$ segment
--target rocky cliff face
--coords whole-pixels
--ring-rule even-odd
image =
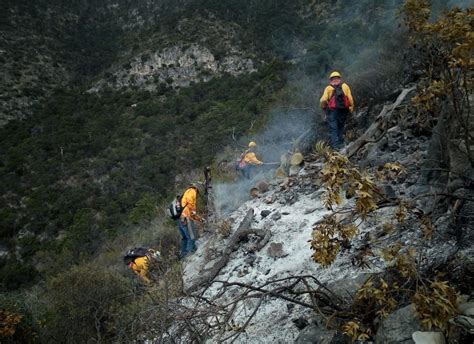
[[[150,91],[155,91],[161,87],[165,87],[170,86],[174,88],[186,87],[193,83],[204,82],[208,81],[213,77],[224,73],[228,73],[234,76],[244,73],[248,73],[256,71],[253,60],[235,54],[224,56],[218,61],[208,48],[195,44],[189,46],[181,45],[177,45],[157,51],[132,58],[130,62],[125,64],[106,79],[101,80],[88,91],[91,92],[98,92],[107,87],[118,89],[132,87],[136,87]]]

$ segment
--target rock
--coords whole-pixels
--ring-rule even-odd
[[[414,342],[411,335],[416,331],[421,330],[421,324],[416,316],[412,304],[405,307],[400,309],[399,309],[392,313],[385,319],[383,320],[378,328],[375,338],[375,343],[394,344],[402,343],[409,344],[415,343]]]
[[[319,200],[324,192],[324,190],[318,190],[312,194],[311,199],[317,200],[315,199],[318,199]]]
[[[282,216],[280,212],[276,212],[271,216],[271,220],[272,219],[276,221],[279,221],[277,220],[281,219]]]
[[[289,170],[289,176],[293,176],[298,175],[298,174],[302,168],[299,166],[291,166]]]
[[[276,258],[280,258],[285,256],[285,254],[283,250],[283,243],[271,242],[267,250],[267,253],[269,257]]]
[[[459,315],[449,320],[450,323],[454,325],[458,326],[462,328],[471,334],[474,334],[474,318],[469,316]]]
[[[255,198],[259,196],[259,191],[258,189],[254,187],[255,188],[251,188],[250,192],[250,196],[253,198]]]
[[[368,278],[374,274],[366,273],[362,273],[354,278],[346,278],[335,281],[327,285],[328,289],[332,290],[335,294],[343,298],[354,295],[361,286],[366,282]]]
[[[292,319],[292,321],[299,330],[301,330],[308,326],[309,324],[309,322],[303,317],[298,317],[300,318]]]
[[[305,215],[310,214],[317,210],[319,208],[315,207],[311,207],[313,208],[306,208],[304,211],[304,213]]]
[[[412,334],[413,341],[414,339],[415,344],[446,344],[444,336],[441,332],[425,332],[417,331]]]
[[[267,204],[271,204],[275,202],[276,198],[276,196],[274,193],[273,195],[269,195],[265,197],[263,201]]]
[[[269,189],[269,184],[267,182],[263,181],[259,181],[256,185],[256,188],[262,193],[264,193],[268,191]]]
[[[285,202],[284,204],[287,204],[292,205],[298,201],[298,195],[296,191],[292,190],[283,194],[283,198]]]
[[[287,303],[286,305],[288,312],[288,313],[292,313],[293,309],[295,308],[295,304],[293,303]]]
[[[248,265],[253,265],[254,261],[255,263],[256,258],[255,254],[249,254],[244,258],[244,262]]]
[[[268,216],[271,212],[270,210],[262,210],[260,214],[262,218],[264,218]]]
[[[387,199],[396,199],[397,197],[397,196],[392,186],[388,184],[384,184],[381,186],[383,193]]]
[[[328,344],[332,343],[332,341],[336,333],[336,331],[326,329],[315,324],[311,324],[303,329],[299,334],[295,341],[295,344]]]
[[[458,307],[460,313],[469,316],[474,316],[474,302],[467,302],[462,304]]]

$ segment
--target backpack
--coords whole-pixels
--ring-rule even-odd
[[[177,195],[175,200],[169,204],[168,209],[167,208],[168,215],[171,219],[175,220],[179,219],[181,215],[184,208],[183,206],[182,208],[181,202],[182,196]]]
[[[137,248],[135,248],[128,250],[126,254],[123,259],[124,259],[124,263],[127,265],[135,260],[136,258],[141,257],[148,256],[149,251],[147,248],[139,247]]]
[[[349,109],[350,105],[349,99],[348,98],[344,93],[342,88],[342,84],[340,84],[335,86],[331,85],[334,89],[334,90],[329,100],[328,104],[328,108],[332,110],[337,109]]]

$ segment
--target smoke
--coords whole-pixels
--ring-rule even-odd
[[[267,164],[255,168],[255,173],[250,180],[242,177],[232,182],[224,182],[213,184],[213,201],[218,218],[224,216],[235,210],[244,202],[250,199],[250,190],[260,181],[271,182],[274,178],[275,170],[281,161],[281,156],[291,150],[294,143],[302,134],[309,130],[316,131],[315,120],[314,114],[310,111],[296,110],[288,110],[284,111],[280,109],[272,112],[270,121],[256,136],[243,138],[242,142],[246,144],[250,141],[255,141],[257,144],[256,154],[258,159]],[[236,160],[240,157],[236,156]],[[272,165],[269,163],[276,163]]]

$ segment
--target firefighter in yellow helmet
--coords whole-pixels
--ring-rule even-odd
[[[252,172],[256,166],[260,166],[264,163],[258,159],[255,152],[257,146],[256,142],[252,141],[248,144],[248,149],[243,153],[241,155],[239,159],[237,168],[245,178],[250,179]]]
[[[340,73],[334,70],[329,77],[330,81],[328,86],[326,87],[320,100],[320,106],[325,112],[327,121],[329,125],[330,137],[330,144],[332,148],[336,149],[341,147],[344,143],[344,137],[343,139],[345,121],[348,115],[354,111],[354,103],[350,88],[346,83],[342,82]]]
[[[161,257],[160,252],[152,249],[142,248],[144,247],[140,247],[129,250],[124,257],[124,261],[129,268],[147,285],[152,284],[149,274],[150,269],[154,262],[160,261]]]
[[[147,285],[151,284],[151,280],[148,278],[149,264],[150,266],[149,262],[148,257],[144,256],[142,257],[138,257],[136,258],[132,261],[128,263],[128,267]]]

